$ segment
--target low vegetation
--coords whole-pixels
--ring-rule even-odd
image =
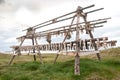
[[[101,52],[102,61],[100,63],[97,59],[96,55],[81,56],[80,63],[80,69],[81,73],[78,77],[78,75],[74,75],[74,57],[72,56],[65,56],[61,55],[59,56],[57,61],[56,64],[53,64],[53,61],[55,57],[55,54],[44,54],[42,55],[44,63],[45,64],[41,64],[39,60],[39,57],[37,57],[37,61],[35,63],[33,60],[33,56],[29,55],[30,56],[17,56],[12,64],[13,65],[7,65],[11,56],[12,55],[8,55],[0,54],[0,80],[120,80],[120,48],[111,48],[113,49],[109,49],[102,51]]]

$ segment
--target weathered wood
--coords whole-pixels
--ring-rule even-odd
[[[32,45],[34,46],[34,42],[34,38],[33,37],[32,39]],[[34,47],[33,48],[33,54],[35,54],[35,47]],[[36,55],[33,55],[34,59],[35,62],[36,60]],[[34,37],[34,35],[32,36]]]
[[[19,46],[17,46],[17,50],[15,47],[16,52],[15,50],[15,54],[20,55],[21,54],[21,50],[20,50],[23,43],[25,39],[25,37],[24,37],[21,42]],[[16,56],[17,55],[13,55],[9,63],[8,62],[9,66],[13,61]]]
[[[55,64],[57,59],[59,55],[58,52],[55,58],[54,63]]]
[[[98,49],[96,45],[94,40],[92,40],[92,43],[95,49],[95,51],[98,51]],[[91,39],[95,39],[94,38],[91,31],[89,29],[89,34]],[[98,60],[101,61],[101,58],[99,53],[97,53]]]
[[[64,29],[62,29],[63,27],[60,29],[58,31],[57,29],[52,29],[47,31],[39,32],[40,36],[39,35],[37,35],[38,37],[44,37],[44,36],[47,36],[48,33],[50,33],[51,35],[56,35],[56,32],[59,32],[60,34],[63,34],[63,33],[69,34],[66,32],[65,31],[69,31],[69,29],[71,29],[72,32],[76,31],[76,27],[71,27],[71,28],[69,28],[69,26],[74,26],[78,24],[73,24],[68,26],[67,28],[65,29],[65,31],[64,31]],[[93,23],[89,25],[98,25],[98,24],[106,23],[106,21],[96,22],[96,23]],[[98,28],[103,26],[94,26],[90,28]],[[87,29],[83,27],[83,28],[80,29],[79,27],[79,30],[84,30],[84,29]],[[85,26],[84,24],[83,26]],[[66,36],[66,37],[68,37]],[[79,23],[78,23],[79,24]],[[79,26],[80,27],[80,26]],[[56,31],[55,31],[56,30]],[[49,31],[49,32],[48,32]]]
[[[98,8],[100,9],[91,10],[93,11],[86,12],[86,14],[94,12],[105,9],[103,8]]]
[[[39,49],[38,53],[40,60],[40,61],[43,65],[43,62],[40,50]]]
[[[107,22],[108,21],[106,20],[111,18],[106,18],[89,21],[87,21],[87,14],[90,13],[98,11],[104,9],[102,8],[93,10],[88,12],[85,12],[82,10],[93,7],[95,5],[91,5],[83,8],[81,7],[76,8],[78,9],[74,11],[63,15],[52,19],[39,24],[24,30],[23,31],[27,30],[26,35],[16,38],[21,41],[21,44],[18,46],[12,46],[13,49],[16,55],[20,54],[23,51],[29,51],[29,53],[32,53],[34,58],[34,61],[36,61],[36,51],[39,56],[41,64],[42,62],[43,64],[41,53],[40,51],[42,50],[45,51],[49,50],[54,51],[58,51],[58,52],[55,58],[54,63],[55,63],[58,57],[61,52],[65,52],[67,55],[71,53],[69,52],[72,51],[74,53],[75,57],[74,70],[74,74],[76,75],[80,75],[80,53],[81,55],[84,51],[84,54],[87,54],[89,50],[89,54],[91,49],[92,51],[94,47],[95,50],[92,52],[95,53],[95,51],[99,61],[101,60],[101,58],[98,50],[98,48],[103,47],[112,46],[116,45],[116,42],[118,41],[107,41],[108,39],[108,37],[94,38],[92,32],[94,28],[98,28],[104,26],[100,24],[102,24]],[[35,32],[36,29],[40,28],[53,24],[63,21],[70,20],[68,19],[72,19],[71,24],[69,25],[64,26],[51,29],[44,31],[39,32]],[[64,33],[64,37],[63,42],[57,43],[52,43],[51,40],[51,36],[54,35],[63,35]],[[47,38],[47,42],[50,44],[42,44],[38,45],[37,40],[37,38],[40,38],[43,37]],[[29,39],[32,40],[32,45],[25,46],[21,46],[25,39]],[[76,32],[76,36],[75,41],[67,42],[66,43],[66,39],[70,39],[71,37],[72,32]],[[90,39],[86,39],[82,40],[80,37],[80,34],[84,33],[85,30],[87,35],[88,34],[90,37]],[[14,54],[9,63],[10,65],[11,63],[15,57],[15,55]],[[76,18],[76,22],[77,23],[73,24],[75,20]],[[82,18],[83,22],[81,22],[81,20]],[[17,48],[19,49],[16,49]]]
[[[60,51],[63,50],[63,46],[65,48],[63,44],[65,41],[68,35],[68,32],[71,32],[71,26],[73,23],[74,22],[75,16],[73,18],[70,26],[69,26],[69,30],[65,36],[63,42],[61,43],[62,44],[62,49],[60,45],[59,52],[57,53],[56,58],[55,58],[54,63],[56,63],[56,60],[57,60],[58,56],[60,55],[58,54]],[[65,28],[65,27],[64,28]],[[66,49],[65,50],[66,50]]]
[[[43,37],[47,35],[45,33],[44,36],[43,36],[43,34],[40,33],[48,32],[49,31],[50,34],[50,31],[54,32],[52,33],[52,35],[55,35],[56,34],[56,31],[52,31],[52,30],[63,29],[65,27],[67,28],[68,27],[68,29],[67,30],[69,30],[69,28],[70,26],[74,26],[77,25],[77,24],[72,24],[72,25],[62,26],[62,27],[54,28],[54,29],[46,30],[46,31],[39,32],[34,34],[34,37]],[[92,21],[86,21],[90,23],[90,22],[102,21],[102,22],[93,23],[90,25],[101,24],[101,23],[105,23],[107,19],[110,19],[110,18],[103,18],[104,19],[92,20]],[[25,37],[26,39],[31,39],[32,38],[32,35],[25,35],[17,38],[18,40],[21,40],[21,38]],[[71,31],[76,31],[76,27],[71,28]],[[95,26],[91,28],[97,28],[102,26],[98,26],[99,27]],[[81,23],[78,23],[78,24],[82,24],[86,22],[81,22]],[[60,30],[60,31],[62,31],[61,34],[64,33],[63,30]],[[81,30],[85,29],[85,28],[82,28]],[[59,31],[59,30],[58,30]],[[53,34],[54,33],[54,34]]]
[[[81,7],[78,7],[77,11],[78,9],[77,14],[77,20],[76,33],[76,52],[75,61],[74,65],[75,63],[74,68],[74,74],[76,75],[80,75],[80,70],[79,66],[80,68],[79,63],[80,63],[79,60],[80,62],[79,51],[80,51],[79,48],[79,43],[78,45],[79,41],[80,37],[79,39],[80,36],[79,31],[79,23],[78,25],[80,18],[81,11],[80,13],[80,11]]]
[[[59,55],[59,53],[63,48],[64,49],[66,50],[66,43],[64,43],[66,39],[67,35],[66,35],[62,43],[61,43],[62,45],[62,49],[61,48],[58,49],[60,49],[57,54],[55,58],[54,63],[55,64],[57,59]]]
[[[37,44],[37,49],[40,60],[40,61],[43,65],[43,62],[40,50],[38,45],[37,38],[35,38],[36,46]]]
[[[80,58],[78,53],[76,53],[75,60],[74,73],[76,75],[80,75]]]
[[[64,17],[72,14],[77,12],[77,10],[72,12],[71,12],[63,15],[50,20],[44,22],[39,24],[29,28],[33,28],[36,29],[41,28],[45,26],[48,26],[43,24],[45,24],[49,23],[50,26],[50,22],[53,22],[51,21],[56,20]],[[83,8],[82,9],[82,10],[96,6],[94,4]],[[24,30],[23,31],[30,29],[28,28]],[[41,26],[41,25],[45,25],[43,26]],[[62,19],[61,21],[63,21]],[[59,22],[60,22],[60,21],[59,20]]]
[[[86,17],[84,17],[84,20],[86,24],[85,29],[86,27],[86,33],[88,33],[91,39],[94,39],[93,35],[91,31],[92,30],[87,29],[92,26],[90,25],[89,21],[88,23]],[[95,49],[95,51],[98,51],[98,49],[96,45],[94,40],[92,40],[92,43]],[[98,60],[101,61],[101,58],[99,53],[97,53]]]
[[[7,64],[10,65],[12,63],[16,55],[13,55],[12,58],[11,58],[9,63]]]
[[[78,24],[70,24],[72,25],[68,25],[59,27],[56,28],[43,31],[39,32],[41,33],[48,32],[52,31],[53,32],[52,30],[56,30],[61,29],[63,30],[63,28],[69,28],[69,27],[77,25]],[[95,23],[93,24],[93,22],[104,21],[109,20],[107,19],[112,19],[110,17],[108,18],[104,18],[95,20],[87,21],[88,23],[92,23],[92,25],[97,24]],[[80,24],[84,24],[86,22],[79,22],[81,23],[77,23]],[[72,20],[74,20],[73,18]],[[72,22],[71,21],[71,23],[72,23]]]

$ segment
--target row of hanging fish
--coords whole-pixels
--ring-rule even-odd
[[[70,39],[71,38],[71,36],[75,30],[76,31],[77,28],[75,27],[65,29],[65,26],[64,29],[61,30],[56,30],[56,31],[48,31],[48,32],[45,32],[43,33],[41,32],[38,34],[38,33],[34,33],[38,35],[40,35],[39,37],[43,37],[46,36],[47,39],[50,39],[52,35],[55,35],[58,36],[58,35],[66,36],[67,35],[67,39]],[[88,26],[88,25],[84,25],[84,26],[83,25],[79,25],[79,30],[80,30],[80,32],[82,34],[86,32],[87,35],[89,33],[88,30],[90,30],[90,31],[94,31],[94,27],[95,27],[95,25],[92,25],[91,26],[90,25]],[[98,26],[99,28],[100,26]],[[82,26],[83,26],[83,27]]]
[[[30,51],[34,49],[38,51],[40,51],[38,50],[42,51],[40,50],[45,51],[49,50],[48,51],[50,50],[52,51],[61,50],[76,50],[76,45],[77,43],[79,48],[82,52],[82,50],[89,50],[94,49],[95,46],[97,46],[97,48],[103,47],[106,48],[109,46],[115,46],[117,41],[107,41],[107,37],[103,37],[105,38],[99,38],[91,39],[79,40],[79,42],[78,43],[75,41],[70,42],[58,43],[45,44],[41,45],[27,46],[20,46],[22,47],[16,46],[12,46],[11,49],[12,47],[14,51],[19,51],[17,52],[22,51]],[[93,45],[93,41],[95,41],[95,45]]]
[[[51,43],[51,36],[54,35],[58,36],[59,35],[66,36],[66,39],[70,39],[73,32],[76,31],[77,27],[73,27],[67,26],[68,27],[63,27],[57,30],[58,29],[54,29],[46,31],[39,32],[35,33],[35,30],[33,28],[29,28],[26,33],[26,35],[22,36],[18,38],[17,37],[18,41],[22,41],[24,38],[28,38],[28,39],[36,37],[40,37],[38,38],[43,37],[47,36],[46,37],[46,41],[47,39],[48,43]],[[97,23],[91,23],[93,24],[88,23],[85,25],[79,25],[79,30],[82,35],[84,33],[89,34],[88,30],[93,31],[94,31],[94,28],[96,28],[95,24]]]

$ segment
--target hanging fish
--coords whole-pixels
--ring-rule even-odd
[[[49,32],[47,35],[46,41],[49,43],[51,43],[51,34]]]
[[[69,31],[67,34],[67,39],[70,39],[71,37],[71,35]]]

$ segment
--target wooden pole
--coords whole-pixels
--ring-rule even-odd
[[[78,11],[74,11],[63,15],[50,20],[44,22],[39,24],[29,28],[33,28],[36,29],[41,28],[48,25],[53,24],[49,22],[51,22],[51,21],[59,19],[72,14],[77,12]],[[83,8],[82,9],[82,10],[96,6],[94,4]],[[66,19],[62,19],[60,20],[56,22],[59,22],[64,20],[68,20]],[[24,30],[23,31],[30,29],[28,28]],[[70,19],[69,17],[68,19]],[[44,25],[45,23],[46,25]],[[47,23],[48,23],[49,24],[47,24]],[[41,26],[42,25],[44,26]]]
[[[25,39],[25,36],[24,39],[21,41],[19,48],[17,50],[19,49],[20,52],[16,51],[15,54],[17,54],[17,55],[20,54],[21,51],[20,51],[20,48],[23,43]],[[10,65],[13,61],[16,56],[16,55],[13,55],[12,58],[10,59],[10,62],[7,64]]]
[[[59,55],[58,52],[55,58],[54,63],[55,64],[57,59]]]
[[[34,34],[32,34],[33,36],[32,37],[32,41],[33,49],[33,53],[34,61],[36,61],[35,51],[34,42]]]
[[[80,69],[79,65],[80,63],[79,50],[79,43],[78,45],[79,41],[79,34],[80,36],[79,31],[79,25],[77,24],[76,29],[76,54],[75,59],[74,72],[75,75],[80,75]],[[80,17],[80,13],[79,10],[80,12],[80,7],[78,5],[77,12],[77,22],[78,24],[79,22]]]
[[[64,43],[68,35],[68,32],[72,31],[71,30],[71,26],[69,26],[69,29],[66,35],[65,34],[65,38],[63,40],[62,45]],[[59,51],[56,56],[54,62],[55,65],[57,59],[59,55],[58,53],[62,50],[60,48]],[[72,20],[71,25],[72,25],[74,21],[76,16],[74,16]]]
[[[62,29],[65,27],[68,28],[66,27],[76,26],[78,24],[71,24],[69,25],[63,26],[52,29],[47,30],[39,32],[41,34],[47,32],[49,32],[53,30]],[[99,21],[106,21],[108,19],[112,19],[109,17],[107,18],[100,19],[88,21],[86,21],[90,23]],[[81,23],[77,23],[80,24],[84,24],[86,22],[79,22]],[[72,17],[75,18],[77,16]],[[92,25],[94,25],[93,23]],[[73,19],[72,20],[73,22]],[[95,24],[96,24],[97,23],[95,23]],[[18,38],[19,38],[19,37],[18,36]]]
[[[41,63],[43,64],[41,53],[39,47],[38,49],[38,53],[40,60]],[[36,45],[38,45],[38,43],[36,37],[35,38]]]
[[[16,55],[13,55],[9,63],[7,64],[10,65],[12,63]]]
[[[74,73],[76,75],[80,75],[80,65],[79,67],[80,63],[80,58],[78,53],[76,53],[75,60]]]
[[[98,49],[94,40],[93,41],[94,38],[92,33],[91,30],[87,30],[87,25],[86,27],[86,31],[88,31],[88,33],[91,39],[92,39],[92,43],[95,49],[95,51],[98,51]],[[86,25],[90,24],[89,23],[89,21],[88,23],[85,15],[83,18],[84,20]],[[98,60],[101,61],[101,58],[99,53],[96,53]],[[90,27],[89,25],[88,27]]]
[[[94,40],[93,41],[94,38],[92,33],[91,30],[88,30],[91,40],[92,38],[92,43],[95,49],[95,51],[98,51],[98,49]],[[98,60],[101,61],[101,58],[99,53],[96,53]]]

